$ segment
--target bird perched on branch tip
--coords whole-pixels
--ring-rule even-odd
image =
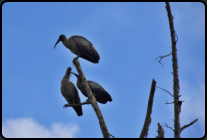
[[[73,53],[77,55],[78,56],[74,59],[78,59],[80,57],[89,61],[93,63],[98,63],[100,58],[99,54],[98,53],[93,46],[93,44],[85,38],[81,36],[75,35],[71,36],[68,40],[65,35],[61,34],[54,47],[54,50],[56,46],[61,40],[63,44],[66,48],[67,48]]]

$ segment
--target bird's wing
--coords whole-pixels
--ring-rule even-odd
[[[75,86],[73,87],[75,92],[74,97],[74,104],[78,104],[81,103],[81,102],[78,91]]]
[[[72,82],[73,86],[74,96],[73,104],[77,104],[81,103],[81,102],[78,91],[74,84]],[[76,112],[78,116],[79,116],[83,115],[82,110],[82,106],[80,105],[78,106],[73,106],[73,108]]]
[[[72,37],[74,38],[73,39],[76,44],[81,44],[86,46],[86,48],[90,49],[95,50],[93,47],[92,43],[88,40],[85,38],[81,36],[76,35]]]
[[[105,89],[97,83],[92,81],[88,81],[88,83],[91,89],[91,91],[97,93],[98,91],[99,94],[103,94],[107,95],[108,94],[110,96],[107,91],[103,90]]]
[[[81,36],[75,36],[74,40],[76,47],[77,45],[78,51],[79,51],[81,55],[79,56],[90,61],[97,63],[99,61],[100,57],[98,53],[93,46],[92,43],[85,38]]]
[[[97,101],[104,104],[108,101],[112,101],[112,99],[109,93],[102,88],[104,87],[102,87],[97,83],[92,81],[88,81],[89,87],[90,85],[91,90],[95,96]]]
[[[72,91],[69,90],[71,89],[67,86],[61,86],[61,92],[64,98],[65,98],[68,103],[72,104],[73,102],[73,98]]]

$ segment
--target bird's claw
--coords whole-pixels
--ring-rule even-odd
[[[69,104],[64,104],[63,108],[65,108],[63,109],[67,108],[67,105]]]
[[[74,61],[77,60],[77,57],[75,57],[72,62],[74,67],[75,64]]]
[[[74,65],[74,61],[75,61],[76,59],[77,61],[80,56],[79,55],[73,59],[73,67]]]

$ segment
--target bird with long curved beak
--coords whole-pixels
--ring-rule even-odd
[[[89,86],[91,89],[91,90],[95,97],[97,102],[104,104],[108,102],[106,101],[110,101],[111,103],[112,99],[110,95],[102,86],[97,83],[93,81],[87,81]],[[87,97],[88,97],[88,96],[85,90],[84,89],[83,84],[79,75],[75,73],[71,72],[73,74],[77,77],[77,86],[80,91],[81,89],[82,94]]]
[[[77,55],[76,59],[78,59],[80,57],[94,63],[98,63],[100,58],[99,54],[98,53],[93,46],[92,43],[85,38],[81,36],[76,35],[72,36],[68,39],[67,39],[65,35],[61,34],[54,47],[54,50],[56,46],[61,40],[63,44],[66,48],[67,48],[73,53]]]
[[[67,67],[69,68],[67,69],[65,75],[62,80],[61,83],[61,92],[63,96],[69,104],[71,104],[73,109],[75,110],[78,116],[79,116],[83,115],[82,111],[82,107],[81,105],[77,106],[73,106],[73,104],[77,104],[81,103],[80,97],[79,96],[78,91],[73,83],[69,81],[70,76],[72,68],[71,70],[71,67]]]

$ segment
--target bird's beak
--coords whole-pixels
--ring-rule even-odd
[[[56,46],[60,41],[60,39],[58,39],[54,47],[54,50]]]
[[[79,75],[72,72],[70,73],[74,74],[78,79]]]

